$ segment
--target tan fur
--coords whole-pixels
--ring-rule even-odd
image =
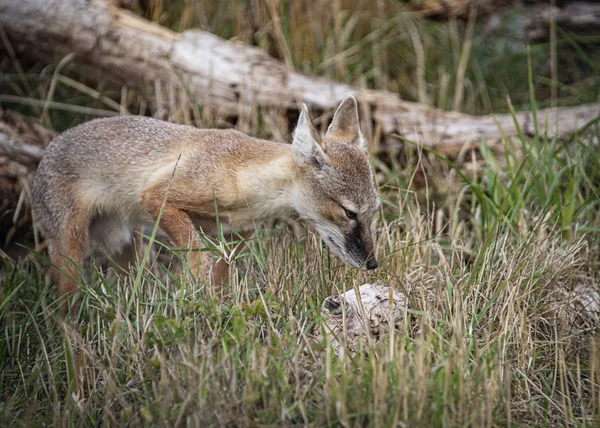
[[[51,142],[40,164],[34,184],[33,205],[38,224],[48,243],[50,259],[55,267],[54,276],[60,294],[71,294],[77,290],[78,270],[87,254],[96,247],[101,247],[123,264],[134,257],[134,229],[154,224],[166,199],[159,225],[176,247],[196,249],[202,247],[196,228],[213,237],[217,234],[215,204],[224,234],[253,232],[254,226],[268,219],[299,215],[314,225],[334,252],[350,265],[360,267],[365,261],[370,269],[376,267],[370,230],[370,222],[379,202],[358,121],[356,101],[350,96],[339,106],[329,132],[322,137],[314,128],[304,105],[291,145],[256,139],[233,130],[203,130],[142,117],[126,116],[91,121],[66,132]],[[207,256],[195,251],[188,263],[194,275],[208,268]],[[213,283],[226,282],[227,264],[220,260],[213,268]],[[345,209],[356,213],[356,219],[348,219]]]

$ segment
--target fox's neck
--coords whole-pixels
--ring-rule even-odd
[[[260,221],[275,217],[289,216],[295,212],[293,200],[293,196],[296,192],[296,169],[292,157],[291,145],[278,144],[276,149],[263,152],[259,158],[248,160],[247,166],[239,170],[237,174],[239,187],[254,221]]]

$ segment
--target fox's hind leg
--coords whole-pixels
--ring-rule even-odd
[[[83,215],[79,213],[73,213],[62,220],[63,226],[58,234],[48,242],[49,248],[49,255],[52,266],[52,275],[54,282],[57,287],[58,295],[63,300],[62,304],[63,312],[68,313],[70,306],[72,313],[76,313],[78,309],[79,303],[71,306],[74,297],[79,288],[79,282],[83,279],[81,273],[88,240],[88,231],[89,219],[87,215]]]

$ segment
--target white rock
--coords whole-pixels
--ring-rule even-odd
[[[339,352],[341,343],[345,343],[345,348],[351,352],[355,352],[359,341],[369,337],[373,340],[377,340],[383,334],[388,332],[404,319],[408,301],[405,295],[401,291],[393,290],[389,285],[375,284],[362,284],[357,290],[353,289],[347,291],[341,295],[327,297],[322,305],[321,312],[324,322],[325,333],[335,350]],[[323,331],[317,332],[316,338],[321,340]]]

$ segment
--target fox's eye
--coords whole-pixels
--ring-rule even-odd
[[[357,218],[357,213],[352,211],[345,208],[344,209],[345,213],[348,218],[353,220]]]

